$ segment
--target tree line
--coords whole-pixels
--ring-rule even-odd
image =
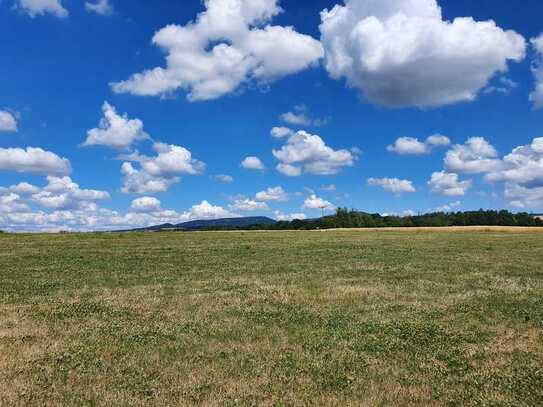
[[[280,221],[272,225],[255,225],[246,229],[261,230],[307,230],[341,228],[373,228],[396,227],[440,227],[463,226],[519,226],[528,227],[543,226],[543,220],[528,213],[512,213],[506,210],[483,210],[463,212],[454,212],[448,213],[442,212],[430,213],[413,216],[383,216],[379,214],[371,214],[345,208],[338,208],[335,214],[317,219],[284,221]]]

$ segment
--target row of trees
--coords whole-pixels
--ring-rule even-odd
[[[466,212],[444,213],[443,212],[404,217],[394,216],[382,216],[378,214],[370,214],[344,208],[339,208],[334,215],[317,219],[305,220],[282,221],[272,225],[254,226],[249,229],[286,230],[302,230],[340,228],[371,228],[394,227],[436,227],[459,226],[523,226],[527,227],[538,226],[543,226],[543,220],[527,213],[512,213],[506,210],[497,211],[489,210],[482,210]]]

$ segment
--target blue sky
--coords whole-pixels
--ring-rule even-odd
[[[408,214],[436,209],[465,210],[483,208],[505,208],[516,211],[543,212],[543,145],[541,129],[543,90],[536,92],[543,41],[530,43],[543,31],[541,1],[525,0],[521,6],[509,1],[362,0],[340,1],[264,0],[154,1],[123,0],[93,1],[60,0],[4,0],[0,2],[0,34],[4,39],[0,54],[0,228],[11,230],[103,229],[206,217],[265,215],[278,218],[319,216],[321,207],[345,206],[370,212]],[[250,156],[260,158],[264,169],[243,168],[241,161]],[[143,81],[132,76],[160,67],[163,82],[151,75]],[[118,122],[117,128],[104,119],[103,103]],[[127,162],[139,174],[130,178],[120,170]],[[280,139],[269,134],[273,127],[289,128]],[[446,136],[436,145],[423,143],[431,135]],[[191,46],[181,46],[184,31],[193,34]],[[156,32],[161,32],[163,49],[151,42]],[[214,14],[220,17],[186,26],[189,22]],[[320,28],[322,10],[334,8]],[[242,61],[225,67],[225,60],[242,57]],[[101,141],[88,141],[94,128]],[[129,142],[119,149],[119,140],[128,135]],[[229,175],[231,182],[220,180],[217,175]],[[274,187],[273,194],[256,194]],[[221,9],[233,14],[223,19]],[[151,183],[142,186],[142,175]],[[41,148],[43,155],[28,147]]]

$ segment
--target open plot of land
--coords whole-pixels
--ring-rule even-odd
[[[543,234],[534,232],[462,231],[420,231],[374,231],[112,234],[50,235],[0,235],[0,405],[359,405],[543,405]]]

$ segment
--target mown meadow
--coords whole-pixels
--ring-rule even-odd
[[[543,405],[543,234],[539,231],[411,230],[152,233],[115,234],[0,235],[0,405],[135,405],[282,406],[313,405],[361,406],[448,405],[485,405],[528,406]]]

